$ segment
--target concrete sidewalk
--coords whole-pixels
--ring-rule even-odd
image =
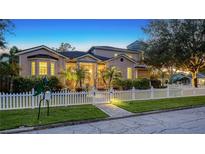
[[[107,114],[111,117],[113,118],[114,117],[121,117],[133,115],[133,113],[127,111],[112,104],[95,104],[95,106]]]

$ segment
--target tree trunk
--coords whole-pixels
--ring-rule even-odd
[[[10,81],[10,89],[9,87],[11,93],[12,91],[13,93],[13,76],[11,76]]]
[[[82,88],[82,80],[80,80],[80,88]]]
[[[192,86],[197,88],[198,87],[197,76],[197,71],[193,72],[192,73]]]

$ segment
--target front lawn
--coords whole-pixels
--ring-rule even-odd
[[[134,101],[124,102],[118,101],[116,100],[112,102],[115,105],[128,111],[135,113],[139,113],[158,110],[174,109],[184,107],[192,107],[201,105],[205,105],[205,96],[194,96],[196,97],[191,97],[173,98],[166,99],[150,100],[146,100],[140,101],[142,100]]]
[[[41,114],[39,122],[37,119],[38,109],[32,109],[16,110],[4,111],[0,111],[0,130],[15,128],[22,126],[33,126],[49,124],[54,123],[69,121],[75,121],[93,119],[102,119],[108,117],[106,114],[94,106],[92,105],[77,105],[79,106],[60,107],[56,107],[50,108],[50,116],[46,116],[46,109],[41,108]]]

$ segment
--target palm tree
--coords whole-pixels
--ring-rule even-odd
[[[100,71],[100,73],[99,73],[104,83],[107,87],[109,90],[111,87],[112,82],[120,78],[121,78],[121,72],[119,71],[114,67],[109,67],[111,68],[107,68]]]
[[[87,70],[83,68],[77,68],[75,69],[69,68],[65,71],[61,72],[61,74],[64,78],[65,76],[66,81],[70,82],[69,83],[69,87],[70,86],[74,83],[75,83],[74,88],[75,88],[79,85],[80,88],[82,88],[82,85],[85,79],[86,78],[90,77],[88,75],[88,70]]]
[[[76,77],[77,79],[75,70],[69,67],[69,68],[64,71],[60,73],[63,78],[64,76],[64,78],[66,81],[66,85],[71,89],[73,89],[75,87],[73,86],[76,81]]]
[[[82,88],[82,85],[85,79],[88,75],[88,70],[87,70],[83,68],[78,68],[75,70],[76,76],[76,88],[79,83],[79,87]]]
[[[9,51],[9,53],[4,53],[0,55],[0,60],[2,60],[4,58],[8,58],[8,62],[11,64],[15,64],[13,63],[17,64],[18,62],[18,56],[14,55],[18,52],[19,52],[19,49],[15,46],[13,46]]]
[[[65,69],[67,70],[60,73],[65,77],[66,81],[67,80],[71,81],[76,79],[75,74],[75,70],[74,70],[70,68],[67,68],[69,69]]]
[[[9,53],[4,53],[1,55],[0,56],[0,62],[4,57],[8,58],[8,62],[1,62],[1,73],[5,71],[7,71],[1,75],[2,77],[6,78],[10,78],[10,91],[12,91],[13,85],[13,79],[14,77],[19,75],[19,72],[20,68],[18,64],[18,56],[14,55],[19,51],[18,48],[15,46],[13,46],[9,51]],[[5,70],[2,69],[5,68]]]

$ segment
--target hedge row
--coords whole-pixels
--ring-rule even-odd
[[[42,78],[38,77],[32,77],[26,78],[20,77],[16,77],[15,79],[14,77],[13,84],[13,92],[17,93],[21,92],[25,92],[30,91],[38,84],[41,82],[42,82]],[[50,90],[51,88],[51,91],[58,91],[63,88],[62,87],[62,86],[58,78],[54,76],[50,77],[48,77],[48,86]]]
[[[138,79],[134,80],[124,79],[119,79],[121,80],[117,80],[113,82],[113,88],[115,89],[128,90],[133,88],[134,86],[135,88],[136,89],[149,89],[150,87],[150,80],[146,79]]]
[[[150,83],[152,87],[155,88],[165,88],[161,86],[161,82],[160,80],[156,80],[142,79],[131,80],[127,79],[120,79],[113,82],[113,88],[115,89],[126,90],[133,89],[131,88],[135,87],[135,89],[147,89],[151,88],[150,85]]]

